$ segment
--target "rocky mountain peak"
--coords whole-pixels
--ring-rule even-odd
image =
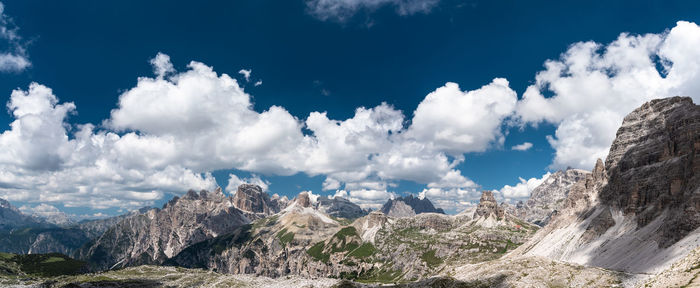
[[[311,207],[312,205],[310,198],[307,192],[302,192],[298,194],[295,201],[297,204],[298,205],[305,208],[307,207]]]
[[[247,184],[241,184],[237,189],[233,197],[233,202],[235,207],[245,212],[256,213],[271,214],[271,207],[269,207],[270,199],[268,194],[263,192],[261,187],[257,185]]]
[[[122,220],[88,245],[84,246],[76,253],[78,257],[89,262],[92,268],[96,270],[145,264],[159,264],[176,254],[186,247],[201,241],[231,232],[238,227],[251,221],[241,211],[234,207],[231,197],[225,197],[222,193],[203,191],[197,192],[190,190],[181,198],[175,197],[160,209],[152,209]]]
[[[529,198],[526,202],[518,202],[515,207],[511,206],[506,207],[506,211],[516,217],[537,225],[542,226],[546,225],[550,220],[553,214],[562,209],[566,199],[573,185],[580,180],[584,179],[590,172],[584,170],[568,168],[570,169],[557,171],[548,177],[538,186],[533,190]]]
[[[562,210],[527,243],[518,249],[526,255],[546,256],[554,259],[636,273],[656,273],[688,253],[700,240],[700,138],[700,106],[694,105],[689,97],[673,97],[647,102],[626,116],[611,146],[605,162],[598,160],[591,174],[573,185]]]
[[[427,198],[422,198],[414,197],[411,193],[408,196],[400,197],[388,200],[382,207],[380,211],[386,215],[392,217],[410,217],[417,214],[424,213],[434,213],[445,214],[442,208],[435,208],[431,201]]]
[[[478,217],[483,217],[487,218],[493,216],[498,219],[503,218],[505,214],[504,210],[499,206],[493,194],[493,191],[483,191],[480,199],[479,203],[475,212]]]
[[[0,198],[0,208],[11,209],[15,207],[8,201],[4,199]]]
[[[358,218],[367,215],[366,211],[356,204],[342,197],[336,197],[330,198],[326,196],[320,196],[315,204],[315,209],[323,212],[331,216],[336,217],[351,219]]]

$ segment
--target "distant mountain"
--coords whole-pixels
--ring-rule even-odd
[[[14,228],[20,227],[41,225],[42,223],[39,219],[25,214],[6,200],[0,198],[0,230],[10,230]]]
[[[41,218],[24,214],[18,209],[5,200],[0,198],[0,252],[17,253],[23,254],[30,253],[49,253],[53,252],[69,254],[89,240],[83,231],[76,227],[61,227],[45,221]]]
[[[281,212],[240,227],[230,233],[206,240],[188,247],[166,262],[167,264],[193,268],[200,268],[235,274],[241,273],[277,277],[291,274],[306,277],[332,277],[370,281],[402,281],[426,277],[457,263],[473,263],[495,259],[528,240],[538,227],[504,214],[499,217],[485,212],[480,215],[469,215],[451,216],[435,213],[423,213],[410,217],[394,218],[378,211],[357,219],[350,225],[344,225],[319,208],[319,203],[312,204],[307,193],[302,192]],[[484,225],[484,218],[489,218],[493,225]]]
[[[552,174],[533,190],[529,199],[525,202],[520,202],[515,206],[509,207],[508,211],[515,216],[529,222],[540,226],[544,226],[549,222],[552,215],[561,209],[566,199],[573,184],[585,178],[590,172],[584,170],[574,169],[568,169],[566,170],[558,171]]]
[[[688,97],[674,97],[649,101],[626,116],[612,144],[605,163],[599,159],[591,174],[586,175],[584,179],[574,184],[562,208],[552,220],[527,243],[519,248],[512,256],[523,255],[544,256],[557,260],[601,267],[633,273],[658,273],[686,255],[700,243],[700,134],[700,108]]]
[[[369,213],[358,205],[342,197],[337,197],[330,198],[326,196],[319,196],[315,204],[315,209],[316,209],[334,217],[350,219],[355,219],[366,215]]]
[[[259,219],[279,212],[287,206],[289,200],[285,197],[279,198],[272,198],[257,185],[247,184],[241,184],[238,188],[232,200],[235,207],[244,212],[249,219]]]
[[[159,264],[191,245],[204,240],[231,232],[250,221],[240,210],[234,207],[232,197],[226,197],[219,188],[214,192],[202,191],[198,193],[191,190],[181,198],[175,197],[164,205],[162,209],[153,208],[143,213],[124,219],[110,228],[103,234],[80,249],[76,254],[77,258],[87,261],[92,269],[99,270],[145,264]]]
[[[426,198],[421,199],[410,194],[407,196],[388,200],[382,207],[380,211],[390,217],[410,217],[422,213],[436,213],[445,214],[442,208],[435,208],[430,200]]]
[[[310,262],[306,251],[310,246],[331,236],[341,229],[341,224],[324,213],[313,208],[307,192],[302,192],[283,210],[278,214],[256,221],[251,224],[240,227],[230,233],[198,243],[187,248],[171,259],[166,263],[191,268],[204,268],[226,273],[240,273],[262,275],[277,277],[290,274],[307,275],[317,267]],[[320,273],[312,275],[323,275]]]

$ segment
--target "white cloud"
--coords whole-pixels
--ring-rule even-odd
[[[418,13],[427,13],[439,3],[439,0],[307,0],[306,3],[307,12],[318,19],[325,21],[328,20],[339,22],[344,22],[350,19],[360,11],[370,13],[384,6],[390,6],[394,8],[397,14],[402,15],[410,15]]]
[[[522,151],[526,151],[533,147],[533,144],[529,142],[524,142],[524,143],[512,146],[511,149],[511,150]]]
[[[456,83],[448,83],[427,95],[425,99],[419,104],[414,114],[411,127],[407,130],[407,135],[412,138],[435,145],[437,149],[456,155],[460,155],[467,152],[482,152],[494,143],[503,143],[504,138],[501,132],[501,123],[506,117],[510,116],[514,109],[517,101],[517,95],[509,86],[508,80],[501,78],[496,78],[491,83],[473,91],[462,91]]]
[[[643,103],[652,99],[681,95],[691,96],[696,103],[700,102],[700,49],[700,28],[694,23],[681,21],[669,31],[659,34],[631,35],[624,33],[611,43],[604,45],[592,42],[575,43],[557,60],[550,60],[545,63],[545,70],[537,73],[536,82],[527,89],[517,107],[517,116],[521,123],[536,125],[542,121],[558,125],[555,135],[547,138],[556,152],[551,168],[573,167],[591,169],[597,159],[605,157],[624,116]],[[552,93],[553,97],[544,97],[548,93]],[[663,66],[661,73],[656,69]]]
[[[20,72],[32,65],[28,58],[26,51],[26,44],[22,39],[17,32],[19,28],[15,26],[12,19],[4,13],[4,4],[0,1],[0,39],[4,41],[8,47],[8,51],[0,52],[0,72]]]
[[[520,178],[518,179],[521,181],[514,186],[506,185],[498,191],[506,200],[519,199],[524,199],[529,197],[531,193],[534,189],[545,181],[551,174],[549,171],[540,178],[531,178],[527,180]]]
[[[444,209],[446,213],[454,214],[462,211],[469,207],[473,206],[475,201],[478,201],[481,193],[479,192],[478,187],[450,188],[430,187],[420,192],[418,196],[420,198],[427,198],[437,207]]]
[[[299,120],[279,105],[256,111],[251,99],[235,79],[199,62],[191,62],[183,72],[174,71],[167,55],[160,53],[152,61],[155,77],[139,77],[136,85],[119,96],[118,106],[98,131],[93,124],[70,125],[66,118],[77,110],[73,103],[60,103],[48,87],[32,83],[27,91],[13,90],[8,107],[14,119],[9,129],[0,134],[0,197],[36,203],[60,203],[69,207],[118,208],[131,209],[147,205],[172,194],[182,194],[188,189],[214,189],[217,183],[208,171],[231,169],[267,175],[290,175],[301,172],[310,175],[325,175],[324,190],[335,190],[366,207],[378,207],[394,195],[391,190],[398,181],[411,181],[427,185],[422,194],[449,211],[463,208],[478,195],[478,185],[464,176],[455,166],[465,161],[464,153],[478,152],[503,145],[502,125],[515,111],[518,123],[533,125],[545,121],[558,125],[557,132],[548,140],[557,151],[553,165],[586,166],[591,158],[603,156],[624,114],[648,99],[671,93],[697,95],[700,55],[690,47],[700,40],[700,29],[693,23],[679,22],[677,27],[662,35],[631,36],[624,34],[603,50],[595,43],[576,43],[557,61],[549,61],[519,103],[507,80],[498,78],[476,90],[464,91],[451,82],[431,93],[420,103],[408,125],[402,112],[387,104],[357,108],[352,118],[341,120],[330,119],[325,112],[314,112]],[[500,191],[506,198],[529,194],[528,181]],[[666,65],[665,78],[658,74],[651,56],[659,56]],[[255,175],[249,179],[232,178],[228,182],[257,181]],[[542,97],[543,90],[552,90],[554,97]]]
[[[317,203],[318,199],[320,196],[319,194],[315,194],[310,190],[306,190],[299,193],[307,193],[311,202],[311,204],[313,204]]]
[[[248,69],[240,69],[238,73],[244,76],[244,80],[245,78],[246,82],[248,82],[250,81],[250,77],[252,72],[252,70]]]
[[[260,86],[260,84],[261,86],[263,82],[261,81],[263,80],[259,80],[255,82],[254,85],[256,87]]]
[[[152,65],[154,70],[154,74],[159,78],[163,78],[168,74],[175,72],[175,70],[172,64],[168,55],[158,52],[154,58],[150,60],[151,65]]]
[[[387,200],[396,198],[396,194],[385,190],[363,189],[359,189],[350,191],[342,190],[337,190],[333,197],[342,197],[347,199],[358,205],[363,208],[380,209]]]
[[[262,179],[257,175],[251,175],[251,177],[242,179],[234,174],[229,174],[229,178],[227,188],[226,186],[226,191],[233,195],[241,184],[252,184],[257,185],[261,187],[263,191],[267,191],[270,184],[270,182]]]

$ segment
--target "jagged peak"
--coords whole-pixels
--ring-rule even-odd
[[[481,195],[479,203],[475,212],[475,217],[481,217],[488,218],[493,216],[497,219],[503,218],[505,214],[503,208],[499,206],[492,191],[488,190],[484,190]]]
[[[311,200],[307,192],[305,190],[304,192],[300,192],[296,198],[295,199],[295,203],[300,206],[305,208],[310,207],[311,207]]]

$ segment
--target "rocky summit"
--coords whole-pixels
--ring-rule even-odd
[[[688,97],[675,97],[649,101],[626,116],[611,147],[605,162],[599,160],[592,172],[582,180],[573,185],[560,212],[527,243],[519,248],[513,255],[527,255],[544,256],[557,260],[602,267],[634,273],[654,274],[662,271],[697,247],[700,242],[700,141],[700,108]]]
[[[316,209],[334,217],[350,219],[355,219],[367,215],[367,211],[363,209],[358,205],[342,197],[337,196],[332,198],[325,196],[319,196],[315,204],[315,209]]]
[[[241,211],[234,207],[232,198],[224,196],[220,188],[213,192],[203,190],[198,193],[191,189],[183,198],[175,197],[164,205],[162,209],[151,209],[143,213],[125,219],[116,224],[100,236],[83,247],[76,253],[77,257],[89,262],[92,269],[100,270],[144,264],[159,264],[178,253],[185,248],[195,243],[233,231],[240,226],[251,222]]]
[[[444,214],[444,211],[440,208],[435,208],[430,200],[426,198],[422,198],[414,197],[411,193],[407,196],[388,200],[382,207],[380,211],[391,217],[410,217],[422,213],[437,213]]]
[[[545,226],[550,220],[553,214],[556,214],[562,207],[570,191],[573,184],[585,178],[590,172],[578,169],[567,169],[558,171],[552,174],[533,190],[530,196],[526,202],[520,202],[516,205],[507,207],[508,212],[521,219],[540,226]]]
[[[271,198],[268,194],[264,192],[260,186],[249,184],[241,184],[237,189],[233,197],[233,205],[237,208],[245,213],[249,218],[254,219],[264,218],[265,217],[277,213],[286,206],[286,198]]]
[[[493,194],[493,191],[483,191],[478,205],[475,211],[476,217],[491,218],[500,219],[504,218],[505,214],[504,210],[499,206]]]

